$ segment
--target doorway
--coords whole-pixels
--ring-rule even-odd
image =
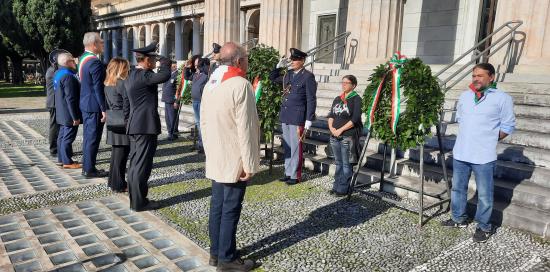
[[[480,24],[479,31],[478,42],[481,41],[487,37],[493,32],[495,20],[497,4],[498,0],[483,0],[481,12]],[[484,43],[479,46],[478,50],[481,52],[487,48],[491,45],[491,37],[484,42]],[[483,62],[488,62],[488,56],[491,52],[485,52],[481,60]]]
[[[317,28],[317,46],[322,45],[322,44],[335,38],[336,32],[336,14],[329,15],[323,15],[318,17]],[[333,63],[334,57],[334,45],[328,46],[322,48],[315,58],[317,62],[326,63]]]

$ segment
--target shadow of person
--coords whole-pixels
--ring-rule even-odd
[[[122,253],[109,253],[94,257],[83,260],[78,263],[72,264],[55,269],[49,271],[62,272],[81,271],[80,267],[81,268],[84,263],[91,262],[97,267],[102,267],[101,271],[110,271],[110,269],[114,268],[119,265],[123,263],[128,259],[126,255]]]
[[[493,224],[497,227],[501,226],[503,222],[503,211],[514,202],[521,201],[525,201],[525,199],[522,200],[516,199],[520,196],[515,195],[515,190],[517,186],[523,183],[532,181],[533,175],[535,168],[535,162],[528,158],[525,154],[525,148],[520,146],[512,146],[508,147],[498,154],[498,159],[502,162],[496,166],[494,177],[494,192],[493,196],[494,200],[493,205],[494,205],[491,220]],[[468,212],[469,217],[474,218],[476,210],[477,198],[477,190],[476,193],[469,199]],[[513,167],[507,166],[508,161],[516,163]]]
[[[253,259],[261,259],[290,247],[300,242],[327,232],[343,228],[350,228],[361,224],[382,213],[392,206],[386,203],[380,202],[372,198],[354,197],[349,202],[344,198],[327,205],[321,207],[311,212],[307,218],[299,223],[279,232],[275,233],[241,249],[241,253]]]

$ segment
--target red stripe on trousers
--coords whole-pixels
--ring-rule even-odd
[[[301,140],[299,140],[298,147],[298,152],[299,160],[297,170],[297,179],[300,183],[302,174],[303,154],[303,144]],[[304,132],[304,128],[303,126],[299,126],[298,129],[299,135],[299,139],[301,139]]]

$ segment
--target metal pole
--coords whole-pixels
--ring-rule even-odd
[[[424,191],[424,156],[424,146],[420,145],[420,182],[419,203],[419,222],[418,227],[422,227],[423,223],[423,213],[424,207],[423,203]]]
[[[178,123],[179,123],[179,118],[181,110],[182,105],[181,100],[178,104],[178,110],[175,118],[172,125],[172,131],[168,132],[171,134],[169,135],[174,135],[174,133]],[[165,105],[166,107],[166,104]]]
[[[380,192],[383,191],[384,181],[385,167],[387,152],[387,142],[385,142],[384,145],[384,149],[382,165],[381,169],[380,178],[380,185],[379,190]]]
[[[273,167],[274,153],[274,132],[272,129],[271,134],[271,150],[270,155],[269,168],[269,172],[271,175]]]
[[[350,199],[357,181],[358,174],[363,163],[364,158],[366,155],[368,145],[370,138],[371,131],[369,130],[367,133],[362,151],[355,169],[351,179],[350,180],[350,184],[348,190],[348,200]]]
[[[436,131],[438,142],[439,149],[440,163],[442,168],[443,176],[443,180],[444,180],[447,192],[446,193],[449,200],[451,197],[451,185],[449,181],[448,176],[445,157],[445,153],[443,145],[441,131],[440,127],[440,123],[436,124]]]

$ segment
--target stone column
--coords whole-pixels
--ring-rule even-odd
[[[494,26],[495,30],[506,22],[514,20],[522,20],[523,24],[518,29],[515,38],[516,42],[513,48],[512,55],[515,56],[516,63],[518,66],[514,68],[514,72],[522,73],[545,74],[550,73],[550,20],[548,20],[550,5],[550,0],[534,0],[530,1],[510,0],[505,1],[498,1],[495,21]],[[504,62],[507,45],[500,51],[490,58],[490,62],[497,68]],[[499,35],[492,38],[493,43],[501,36]],[[498,70],[503,71],[503,69]]]
[[[182,21],[178,19],[174,21],[175,25],[175,56],[176,60],[183,60],[183,51],[182,44],[183,46],[182,35]]]
[[[193,17],[193,26],[192,49],[193,53],[191,54],[195,55],[202,54],[202,49],[200,39],[200,19],[195,17],[194,19]]]
[[[152,31],[151,26],[150,24],[146,24],[145,27],[145,46],[148,46],[152,41]]]
[[[122,57],[125,59],[129,59],[128,52],[128,41],[127,34],[128,29],[125,27],[121,29],[122,33]]]
[[[112,48],[112,56],[113,58],[118,56],[118,52],[120,49],[118,45],[118,41],[119,37],[118,33],[118,29],[114,29],[111,31],[112,37],[112,42],[111,40]]]
[[[166,44],[166,27],[165,22],[161,22],[157,25],[159,25],[159,44],[160,54],[164,56],[166,56],[167,51]]]
[[[349,0],[348,16],[347,23],[347,29],[351,34],[348,40],[348,45],[352,38],[358,40],[357,51],[354,59],[354,63],[365,64],[377,64],[382,62],[391,57],[394,52],[399,50],[400,46],[403,5],[403,0]]]
[[[104,46],[103,51],[103,62],[107,63],[110,59],[110,51],[109,53],[110,46],[109,48],[110,40],[110,35],[111,35],[109,30],[104,30],[103,33]]]
[[[228,0],[210,1],[205,1],[204,38],[204,52],[211,52],[212,48],[211,47],[214,42],[222,45],[226,42],[232,41],[237,43],[239,40],[239,14],[240,0]]]
[[[133,40],[134,48],[131,49],[135,49],[139,47],[139,36],[140,38],[139,31],[139,27],[137,26],[132,26],[133,30]],[[135,54],[132,52],[130,52],[131,57],[131,61],[134,65],[138,63],[136,63]]]
[[[281,55],[288,55],[288,49],[292,47],[300,47],[302,32],[302,1],[298,0],[262,0],[260,10],[260,19],[259,42],[272,46],[278,50]],[[301,48],[305,51],[308,48]]]
[[[240,43],[243,43],[247,41],[247,11],[244,10],[240,12]]]

